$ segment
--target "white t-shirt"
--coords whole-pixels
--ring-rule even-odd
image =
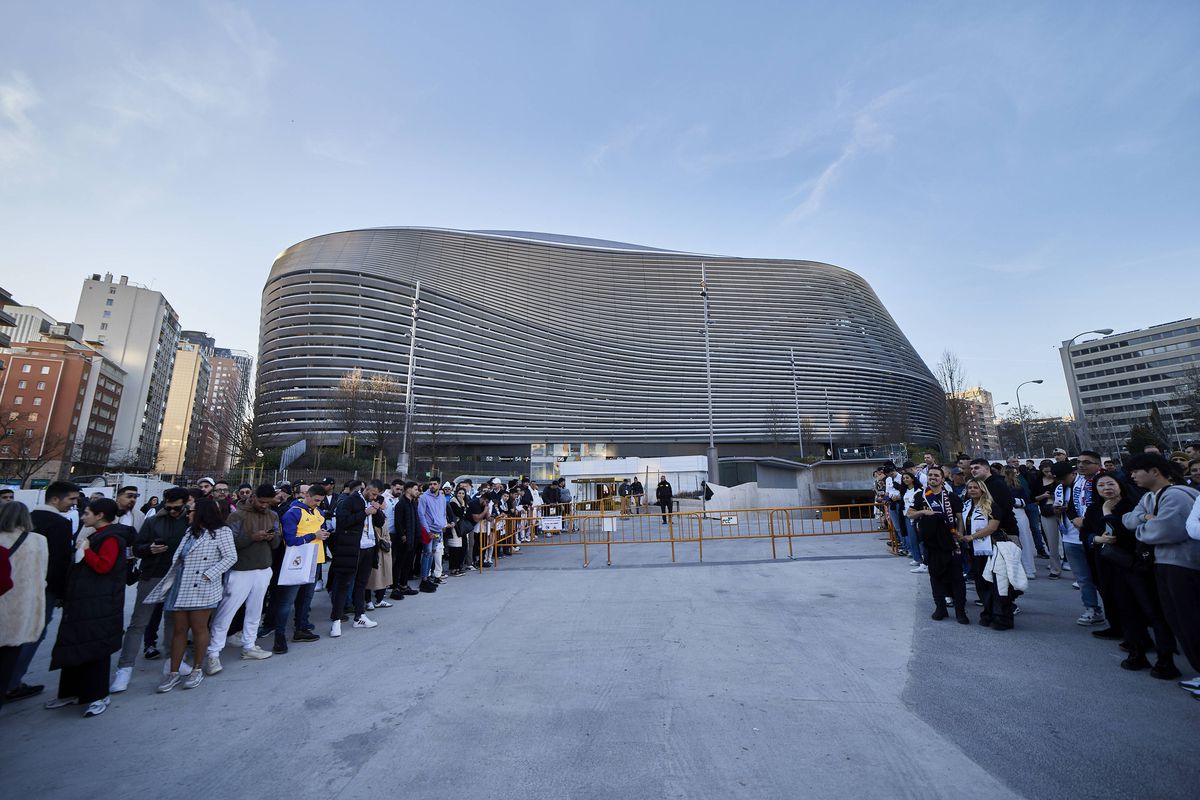
[[[972,501],[968,499],[965,503],[964,510],[964,518],[969,534],[973,535],[987,527],[990,521],[989,517],[980,510],[976,509]],[[972,551],[974,555],[991,555],[992,551],[991,537],[989,536],[972,541]]]
[[[1081,544],[1079,530],[1072,524],[1070,516],[1066,508],[1067,502],[1071,497],[1064,486],[1060,484],[1055,488],[1054,499],[1054,504],[1065,508],[1059,520],[1059,527],[1061,539],[1064,543]],[[1080,511],[1076,509],[1076,515]]]
[[[904,510],[906,512],[913,509],[913,506],[915,498],[918,494],[923,494],[922,490],[918,488],[913,488],[905,491],[903,496]]]

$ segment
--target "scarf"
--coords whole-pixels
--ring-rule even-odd
[[[950,493],[943,484],[941,490],[937,492],[929,488],[925,489],[923,493],[926,503],[931,510],[938,511],[942,516],[948,529],[953,532],[957,526],[950,499]]]

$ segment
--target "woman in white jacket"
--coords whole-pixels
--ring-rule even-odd
[[[192,633],[193,652],[202,658],[209,644],[209,622],[223,595],[223,576],[237,561],[236,544],[231,530],[226,526],[218,502],[211,498],[203,497],[196,500],[188,529],[175,553],[170,571],[146,598],[145,603],[164,602],[164,612],[173,613],[170,671],[157,691],[161,693],[169,692],[182,681],[184,689],[195,688],[203,681],[204,671],[197,665],[185,679],[178,673],[187,645],[188,630]]]

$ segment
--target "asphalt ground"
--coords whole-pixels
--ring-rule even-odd
[[[674,566],[665,545],[614,546],[613,567],[596,556],[585,570],[578,547],[529,548],[485,574],[452,579],[436,594],[410,598],[373,615],[380,627],[330,639],[321,621],[322,640],[262,662],[240,662],[235,648],[225,649],[225,670],[193,690],[155,694],[162,662],[138,663],[131,687],[98,719],[82,719],[79,707],[46,712],[37,698],[6,706],[0,714],[0,793],[3,797],[84,798],[193,795],[274,798],[730,798],[1191,797],[1200,781],[1191,755],[1200,705],[1173,686],[1118,669],[1115,648],[1075,625],[1078,601],[1068,582],[1036,581],[1011,632],[930,621],[927,583],[869,534],[797,540],[795,560],[771,560],[768,541],[706,543],[703,566],[693,546],[679,545]],[[45,643],[28,679],[55,686]],[[327,618],[328,596],[320,593],[312,618]]]

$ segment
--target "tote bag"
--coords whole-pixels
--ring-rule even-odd
[[[315,542],[302,545],[286,547],[285,552],[278,579],[278,585],[301,585],[313,582],[315,578],[316,567],[315,558]]]

